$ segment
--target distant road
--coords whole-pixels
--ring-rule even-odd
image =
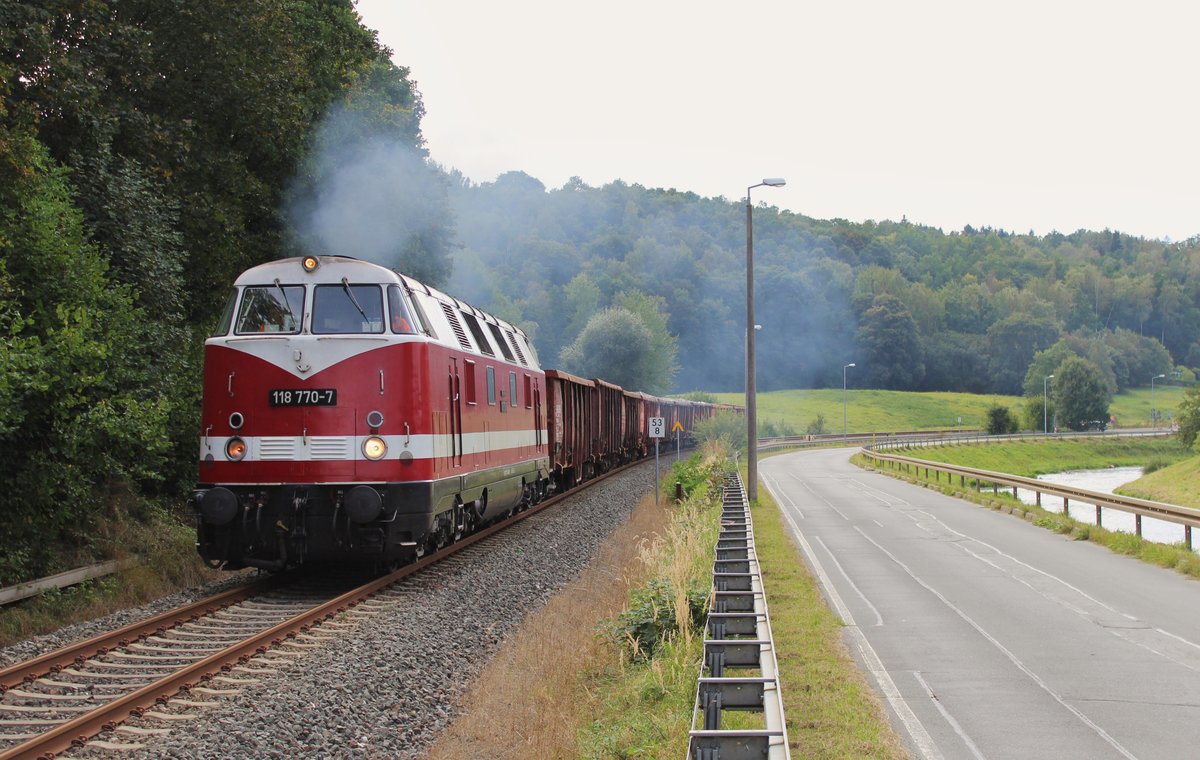
[[[797,452],[761,460],[759,475],[784,512],[831,605],[846,623],[845,642],[872,680],[915,757],[1012,759],[1200,758],[1200,584],[1169,570],[1153,567],[1086,542],[1073,541],[1010,516],[852,466],[846,448]]]

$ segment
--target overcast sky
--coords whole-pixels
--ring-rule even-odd
[[[482,183],[508,170],[521,170],[556,188],[575,175],[594,187],[616,180],[737,199],[763,177],[784,177],[786,188],[755,188],[752,198],[818,218],[909,220],[953,231],[969,224],[1019,232],[1110,228],[1142,236],[1181,240],[1200,233],[1200,97],[1195,36],[1200,28],[1200,3],[1157,1],[866,2],[619,0],[585,4],[563,0],[359,0],[358,11],[416,82],[428,111],[422,126],[433,159]]]

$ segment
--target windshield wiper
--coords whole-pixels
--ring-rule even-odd
[[[279,291],[283,299],[283,304],[287,310],[288,314],[292,321],[292,329],[294,330],[297,323],[294,313],[291,308],[286,293],[282,287],[279,279],[277,277],[274,281],[274,285]]]
[[[348,278],[343,277],[341,282],[345,292],[362,317],[364,321],[370,323],[371,321],[360,304],[359,304],[348,284]]]

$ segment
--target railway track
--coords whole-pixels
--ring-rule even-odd
[[[586,489],[574,489],[510,517],[414,563],[359,585],[348,580],[274,577],[257,581],[89,640],[0,670],[0,758],[50,757],[84,745],[101,749],[136,748],[145,734],[169,732],[171,724],[196,718],[199,710],[274,671],[285,662],[338,637],[347,628],[356,625],[352,617],[375,605],[385,604],[399,582],[528,517]],[[155,728],[122,725],[132,717],[148,717]],[[594,485],[627,468],[621,468],[590,482]]]

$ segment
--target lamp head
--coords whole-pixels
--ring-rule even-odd
[[[786,180],[783,178],[765,178],[761,181],[763,185],[773,187],[778,187],[786,185]]]

